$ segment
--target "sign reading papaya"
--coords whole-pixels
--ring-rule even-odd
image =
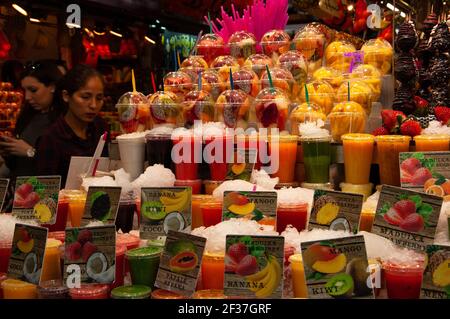
[[[174,187],[170,188],[142,188],[141,199],[141,212],[140,237],[144,239],[156,239],[160,236],[166,236],[169,230],[178,231],[182,231],[191,226],[191,217],[192,189],[189,187]]]
[[[29,282],[36,285],[39,284],[41,275],[45,249],[47,240],[48,229],[46,228],[27,225],[17,223],[15,226],[10,258],[8,268],[8,277],[14,278]]]
[[[274,225],[275,223],[277,204],[277,192],[268,192],[226,191],[224,193],[223,208],[223,220],[227,220],[233,218],[244,218],[257,221],[264,220],[268,222],[272,221]]]
[[[156,279],[155,286],[167,290],[189,297],[195,292],[204,250],[206,243],[206,238],[169,230],[164,251],[162,252],[161,260]]]

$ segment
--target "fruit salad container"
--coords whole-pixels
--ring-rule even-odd
[[[378,38],[367,41],[362,47],[360,51],[364,52],[364,63],[369,64],[377,68],[384,75],[388,74],[391,70],[392,66],[392,60],[394,52],[393,48],[389,42],[383,39]]]
[[[201,90],[202,91],[195,90],[190,92],[185,96],[185,100],[181,104],[182,109],[184,126],[188,128],[193,127],[196,121],[200,121],[204,123],[214,121],[215,113],[214,100],[208,92]]]
[[[304,55],[308,62],[308,69],[311,74],[316,70],[322,66],[322,60],[327,42],[325,36],[316,29],[312,28],[305,27],[296,33],[293,40],[296,50]]]
[[[249,123],[251,110],[250,110],[252,102],[250,96],[243,91],[235,89],[236,90],[227,90],[222,93],[218,98],[215,105],[217,114],[216,119],[221,122],[222,122],[229,128],[239,128],[246,129]]]
[[[254,54],[250,56],[249,56],[244,63],[243,67],[252,69],[257,75],[259,79],[264,71],[266,70],[266,65],[270,68],[274,67],[274,63],[272,59],[268,56],[264,54]]]
[[[281,55],[286,52],[290,50],[290,36],[283,30],[271,30],[264,34],[260,42],[262,48],[262,52],[273,59],[275,63]]]
[[[281,89],[274,87],[276,88],[266,88],[261,91],[256,98],[254,103],[254,107],[256,115],[258,128],[278,128],[281,132],[287,129],[288,114],[290,102],[289,97]]]
[[[179,103],[183,101],[185,96],[188,92],[192,90],[193,86],[193,82],[192,77],[188,74],[184,72],[180,71],[172,72],[167,74],[164,78],[164,91],[174,93],[177,97],[177,102]]]
[[[347,42],[341,41],[335,41],[328,46],[325,51],[325,58],[326,66],[331,67],[344,73],[350,72],[350,69],[354,62],[354,58],[351,54],[357,51],[353,44]]]
[[[226,90],[226,82],[222,81],[222,80],[217,71],[217,70],[212,69],[208,69],[201,73],[202,81],[202,90],[210,94],[213,100],[216,101],[218,97],[222,92]],[[198,81],[194,86],[194,90],[199,90],[198,83]]]
[[[323,109],[318,105],[312,102],[308,103],[304,103],[300,104],[295,107],[290,114],[290,119],[291,135],[299,135],[299,124],[306,122],[314,122],[318,120],[326,121],[326,115]]]
[[[151,118],[149,110],[149,106],[147,98],[142,93],[136,92],[127,92],[120,97],[116,105],[116,109],[117,109],[122,133],[142,132],[146,130],[151,128]]]
[[[247,58],[251,55],[256,53],[256,49],[257,41],[253,34],[245,31],[237,31],[231,35],[228,41],[228,47],[229,45],[231,55],[237,59],[238,63],[242,66]]]
[[[225,83],[228,81],[230,74],[230,68],[232,73],[238,71],[240,68],[238,61],[235,57],[228,55],[223,55],[225,56],[220,56],[215,59],[210,65],[210,69],[216,70],[218,72],[220,81],[221,81]]]
[[[357,103],[362,106],[368,116],[370,115],[372,108],[372,104],[374,95],[369,85],[366,84],[363,80],[357,79],[351,79],[343,83],[338,90],[336,94],[336,101],[339,102],[352,101]],[[350,94],[348,93],[350,89]]]
[[[173,92],[167,91],[158,91],[148,97],[150,108],[150,112],[153,124],[153,127],[158,127],[162,126],[175,127],[181,123],[182,119],[181,120],[182,111],[181,106],[178,102],[178,98]]]
[[[289,99],[294,99],[298,96],[300,92],[300,88],[299,84],[295,81],[293,76],[288,70],[276,67],[269,70],[271,75],[273,86],[281,90],[288,95]],[[261,85],[262,89],[270,88],[270,84],[269,77],[267,71],[264,71],[261,77]]]
[[[316,81],[322,81],[326,82],[332,86],[335,91],[337,91],[342,84],[344,82],[345,78],[342,72],[333,68],[329,67],[322,67],[320,68],[314,72],[313,76],[313,80]]]
[[[282,54],[278,59],[277,64],[278,67],[288,70],[292,75],[297,84],[301,86],[307,81],[308,73],[308,62],[303,54],[295,50],[291,50]]]
[[[225,46],[223,38],[213,33],[209,33],[203,35],[200,39],[197,45],[197,54],[203,57],[209,66],[213,60],[218,57],[225,54]]]
[[[363,64],[356,67],[350,75],[351,80],[358,80],[362,81],[368,85],[372,91],[372,96],[371,101],[379,101],[381,94],[381,84],[382,86],[381,76],[382,76],[379,70],[375,67],[369,64]]]
[[[247,68],[243,68],[238,71],[233,72],[232,76],[235,89],[239,89],[243,91],[247,94],[253,97],[256,97],[261,89],[259,79],[256,73],[251,69]],[[227,85],[227,89],[231,89],[230,81],[228,79]]]
[[[331,111],[334,105],[335,99],[335,92],[332,86],[328,82],[322,81],[312,81],[306,85],[308,92],[310,104],[311,103],[317,104],[323,111],[325,115],[328,115]],[[306,94],[305,89],[306,88],[302,87],[299,97],[300,102],[306,102]]]
[[[185,72],[186,73],[190,73],[194,75],[194,80],[193,78],[194,83],[200,73],[205,71],[208,67],[208,63],[204,60],[202,56],[196,55],[191,55],[182,62],[180,66],[180,70]]]
[[[364,133],[366,128],[367,116],[365,112],[362,107],[358,103],[350,101],[351,102],[342,102],[335,105],[328,117],[330,123],[331,133],[334,142],[340,142],[342,135],[350,133]]]

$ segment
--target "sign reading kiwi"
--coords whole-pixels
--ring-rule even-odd
[[[444,197],[450,195],[450,152],[404,152],[399,155],[401,186],[405,188],[423,192],[433,195]]]
[[[450,246],[434,245],[430,245],[426,247],[427,258],[428,262],[424,273],[421,291],[421,299],[450,299]]]
[[[226,180],[234,180],[238,179],[248,181],[250,181],[253,169],[256,162],[257,156],[257,149],[251,149],[235,148],[234,160],[235,159],[233,163],[228,163],[227,173],[226,176]]]
[[[277,192],[263,192],[231,191],[225,191],[224,195],[222,215],[223,220],[227,220],[233,218],[244,218],[259,221],[265,219],[269,224],[272,220],[275,225],[275,223],[277,204]]]
[[[373,299],[374,295],[371,277],[369,277],[369,267],[365,243],[364,236],[352,236],[349,237],[301,243],[302,256],[308,294],[308,299],[350,299],[354,298],[361,299]]]
[[[228,296],[244,296],[252,298],[282,298],[283,291],[284,241],[284,237],[276,236],[257,236],[235,235],[226,235],[226,242],[225,268],[224,283],[224,294]]]
[[[121,192],[122,187],[97,187],[91,186],[88,190],[87,197],[84,214],[82,218],[81,226],[86,226],[90,222],[94,220],[101,221],[112,225],[115,221],[118,209]]]
[[[8,189],[9,183],[9,179],[2,179],[4,178],[0,179],[0,210],[3,206],[3,205],[6,195],[6,193]]]
[[[204,250],[206,243],[206,238],[192,235],[185,233],[169,230],[157,275],[155,283],[155,286],[167,290],[189,297],[195,292]]]
[[[106,226],[90,227],[66,228],[65,235],[64,273],[64,282],[70,281],[75,274],[76,277],[77,271],[81,276],[81,283],[95,283],[110,284],[114,282],[115,278],[116,256],[116,232],[115,225],[104,225]]]
[[[144,239],[156,239],[160,236],[166,236],[169,230],[178,231],[182,231],[191,227],[192,188],[188,187],[176,187],[166,188],[142,188],[141,199],[141,210],[140,237]]]
[[[12,212],[17,218],[28,220],[32,219],[41,224],[51,225],[55,224],[57,211],[59,193],[61,181],[61,176],[22,176],[16,178],[16,187],[14,196],[14,200]]]
[[[22,280],[36,285],[39,284],[42,270],[42,267],[47,239],[48,229],[46,228],[21,224],[17,223],[15,226],[10,258],[8,266],[8,277]]]
[[[340,230],[355,233],[358,231],[359,221],[363,203],[363,195],[359,194],[353,194],[333,191],[321,190],[316,190],[314,193],[314,202],[309,223],[309,228],[311,229],[315,228],[335,230]]]
[[[425,252],[427,245],[433,244],[436,232],[437,225],[444,198],[387,185],[383,185],[381,191],[377,207],[373,226],[371,232],[389,239],[399,246],[418,251],[419,252]]]

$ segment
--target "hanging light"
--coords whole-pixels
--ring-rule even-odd
[[[96,23],[94,29],[93,28],[93,33],[98,36],[102,36],[106,34],[105,25],[104,27],[103,23]]]
[[[25,16],[28,16],[28,12],[21,6],[17,3],[13,3],[12,6],[14,9],[20,13]]]
[[[146,41],[152,44],[155,44],[156,42],[150,38],[150,37],[146,35],[145,38]]]

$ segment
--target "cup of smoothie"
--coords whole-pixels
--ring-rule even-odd
[[[80,227],[82,218],[84,213],[85,206],[87,193],[85,191],[77,190],[64,190],[64,193],[67,198],[69,202],[68,207],[68,215],[71,227]]]
[[[191,229],[194,229],[203,226],[203,220],[202,211],[200,206],[208,201],[214,200],[212,199],[214,198],[210,195],[193,195],[192,198],[192,209],[191,214],[192,212],[191,225]]]
[[[37,286],[33,284],[21,280],[13,279],[6,279],[1,283],[1,287],[3,291],[3,299],[37,299]]]
[[[450,143],[450,135],[420,135],[414,137],[416,148],[416,152],[442,151],[449,151]]]
[[[127,250],[126,246],[124,245],[117,245],[116,243],[116,258],[115,275],[115,279],[113,283],[111,285],[111,289],[121,286],[124,284],[125,269],[124,270],[125,262],[125,254]]]
[[[200,204],[200,207],[202,215],[203,222],[203,226],[208,227],[213,226],[222,222],[222,203],[220,200],[214,199],[213,200],[204,202]]]
[[[70,288],[69,292],[71,299],[107,299],[109,298],[109,294],[110,286],[106,284],[81,284],[79,288]]]
[[[12,246],[12,242],[8,240],[6,241],[0,241],[0,272],[5,273],[7,273],[8,269],[9,260],[11,253]]]
[[[192,190],[192,194],[201,194],[202,192],[202,180],[200,179],[196,179],[198,180],[176,180],[174,184],[174,186],[181,187],[190,187]]]
[[[300,139],[302,146],[306,180],[307,183],[320,184],[325,184],[329,182],[329,169],[331,161],[331,149],[330,144],[331,140],[331,136],[314,136],[310,137],[306,136],[301,136]]]
[[[271,165],[275,170],[276,166],[278,168],[276,172],[271,174],[272,177],[279,177],[279,183],[290,183],[294,182],[295,178],[295,170],[297,154],[298,140],[298,136],[292,135],[271,135],[269,138],[269,150],[271,161]]]
[[[161,255],[163,248],[159,247],[150,247],[148,246],[134,249],[127,251],[125,257],[128,262],[130,269],[131,278],[133,285],[144,285],[153,288],[159,266]]]
[[[381,184],[386,184],[394,186],[400,186],[400,176],[399,157],[399,153],[404,152],[408,152],[410,144],[411,137],[407,136],[399,135],[382,135],[375,138],[377,149],[380,178]]]
[[[420,295],[424,269],[423,263],[401,263],[387,262],[382,265],[384,271],[386,283],[387,293],[389,299],[419,299]]]
[[[121,229],[122,233],[129,233],[133,228],[133,222],[134,216],[136,212],[136,201],[132,198],[123,198],[119,201],[119,205],[115,222],[117,232]]]
[[[172,154],[172,161],[174,162],[176,179],[181,180],[195,180],[199,179],[198,168],[199,170],[199,162],[201,162],[202,144],[201,137],[195,136],[192,131],[182,129],[173,131],[171,138],[173,143]]]
[[[167,132],[161,132],[162,129],[163,128],[158,128],[151,131],[145,136],[146,140],[146,156],[149,166],[160,164],[164,166],[165,168],[172,169],[172,164],[171,155],[172,145],[171,136],[172,128],[164,128]],[[157,133],[160,131],[161,133]]]
[[[223,133],[216,132],[215,134],[204,136],[205,146],[207,157],[206,159],[208,163],[209,167],[209,171],[211,180],[218,181],[224,181],[226,177],[228,169],[228,164],[232,159],[233,154],[234,150],[234,136]]]
[[[118,143],[121,163],[125,171],[130,174],[131,181],[135,179],[144,172],[145,150],[145,137],[140,133],[131,133],[117,136]]]
[[[279,202],[277,205],[277,209],[276,228],[277,232],[282,233],[289,224],[296,228],[299,232],[306,229],[308,217],[308,204],[304,202],[298,201],[300,202]]]
[[[301,254],[294,254],[289,257],[290,266],[291,268],[293,288],[294,298],[308,298],[308,292],[305,279],[304,268]]]
[[[46,243],[45,251],[40,280],[41,282],[53,280],[62,280],[61,265],[60,266],[61,259],[61,252],[60,247],[62,244],[62,242],[58,240],[49,238]]]
[[[202,285],[203,289],[216,289],[223,290],[224,284],[224,274],[225,270],[224,255],[222,254],[210,253],[206,252],[203,256],[202,260],[201,271]]]
[[[111,292],[111,295],[112,299],[149,299],[151,294],[151,288],[147,286],[141,285],[130,285],[128,286],[122,286],[114,288]]]
[[[341,137],[343,143],[345,174],[345,179],[347,183],[361,185],[369,183],[370,171],[372,161],[375,137],[370,134],[346,134]]]

